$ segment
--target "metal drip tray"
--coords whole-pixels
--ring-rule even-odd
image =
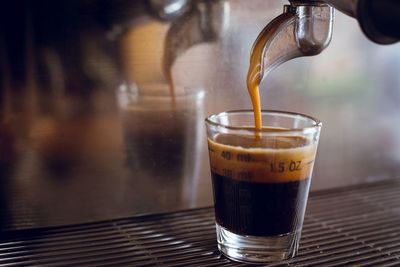
[[[0,266],[69,266],[73,265],[100,266],[120,265],[139,266],[244,266],[245,264],[233,262],[220,255],[217,249],[214,222],[213,208],[201,208],[191,210],[121,219],[78,225],[2,233],[0,244]],[[299,252],[295,258],[289,261],[276,263],[270,266],[341,266],[345,265],[358,266],[400,266],[400,182],[390,181],[312,193],[309,200]]]

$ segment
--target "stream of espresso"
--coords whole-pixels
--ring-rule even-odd
[[[262,59],[263,55],[263,50],[266,42],[270,36],[269,31],[263,31],[256,40],[253,46],[250,57],[250,64],[248,73],[247,78],[247,86],[250,97],[252,102],[254,113],[255,128],[260,131],[262,127],[261,112],[261,108],[259,90],[259,85],[262,79],[263,71],[263,65],[262,67],[263,61]],[[260,132],[257,132],[256,136],[261,136]]]
[[[261,130],[262,126],[261,113],[261,108],[259,90],[259,85],[263,77],[263,74],[268,72],[268,68],[273,67],[269,64],[264,64],[264,49],[268,41],[272,39],[273,35],[278,27],[280,26],[280,21],[284,21],[291,16],[289,13],[285,13],[280,16],[276,18],[264,28],[258,36],[253,45],[250,56],[250,63],[247,78],[247,86],[250,97],[252,102],[254,113],[255,129]],[[256,136],[260,137],[262,132],[256,132]],[[265,65],[267,67],[265,70]]]

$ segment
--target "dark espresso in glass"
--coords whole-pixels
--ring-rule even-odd
[[[209,146],[214,198],[216,222],[221,226],[233,233],[241,235],[260,236],[273,236],[291,233],[301,227],[304,215],[310,182],[311,172],[314,159],[315,148],[308,139],[300,136],[260,137],[229,134],[219,134],[213,141],[209,140]]]

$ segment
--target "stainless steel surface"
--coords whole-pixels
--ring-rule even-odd
[[[325,0],[324,2],[328,4],[346,14],[352,17],[357,17],[357,8],[358,0]]]
[[[357,16],[357,9],[359,0],[289,0],[292,4],[296,6],[299,5],[313,5],[328,4],[338,10],[349,16],[356,18]]]
[[[211,188],[204,132],[199,133],[203,147],[196,159],[200,167],[196,179],[179,177],[174,181],[146,180],[128,169],[116,91],[123,82],[148,83],[168,83],[163,62],[171,62],[174,85],[206,91],[204,115],[232,109],[249,109],[251,105],[245,83],[251,45],[264,26],[280,13],[286,1],[244,0],[214,1],[190,1],[190,8],[185,9],[183,17],[162,18],[144,1],[69,1],[61,3],[42,1],[9,2],[0,11],[0,212],[1,229],[17,229],[72,224],[124,217],[139,214],[207,206],[212,204]],[[263,109],[278,109],[310,114],[321,119],[324,125],[314,171],[311,190],[354,184],[399,177],[400,165],[399,103],[400,99],[400,45],[378,46],[365,39],[355,20],[337,12],[333,39],[329,47],[316,57],[300,58],[282,65],[270,74],[261,85],[261,102]],[[166,40],[175,40],[185,42],[170,50],[165,48]],[[174,52],[173,60],[163,61],[166,50]],[[182,187],[190,187],[192,193],[181,197]],[[184,38],[189,31],[191,38]]]
[[[220,255],[217,249],[215,237],[214,212],[212,208],[203,208],[157,215],[137,217],[70,226],[9,233],[0,237],[0,266],[124,266],[246,266],[248,265],[231,261]],[[349,187],[311,194],[309,201],[299,252],[295,259],[273,263],[267,266],[398,266],[400,261],[400,216],[399,212],[400,194],[400,183],[391,181],[358,187]]]

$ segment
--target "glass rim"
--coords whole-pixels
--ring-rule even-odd
[[[213,114],[207,116],[205,120],[207,124],[209,124],[227,129],[234,130],[243,130],[253,132],[257,132],[268,133],[275,132],[270,129],[261,128],[263,129],[248,128],[248,126],[231,126],[219,123],[212,121],[212,118],[225,114],[253,113],[254,111],[250,109],[246,109],[244,110],[233,110],[225,111]],[[263,113],[272,114],[274,113],[282,115],[299,116],[306,118],[314,122],[312,125],[299,128],[289,128],[279,129],[279,132],[296,132],[303,131],[307,129],[314,129],[322,127],[322,122],[318,119],[314,117],[301,113],[288,111],[278,110],[261,110],[261,116]]]

